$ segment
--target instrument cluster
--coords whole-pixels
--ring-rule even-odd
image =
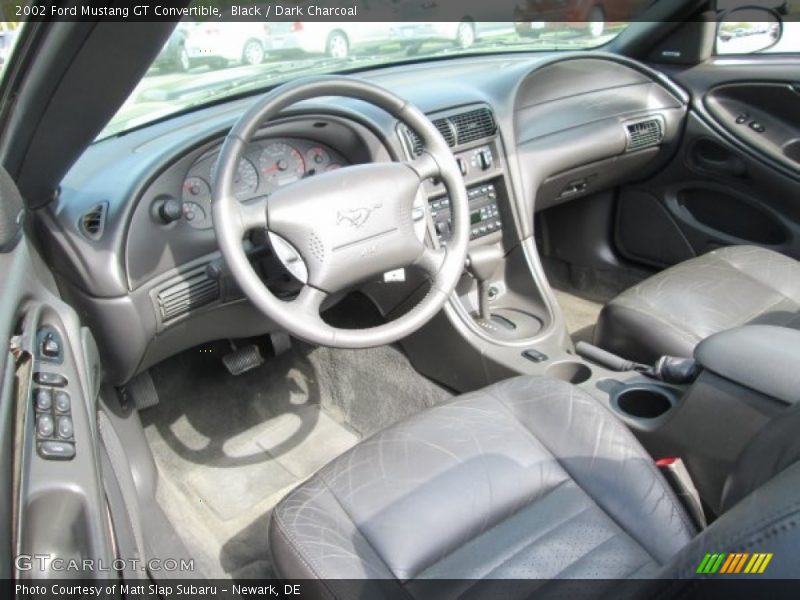
[[[234,191],[239,201],[245,201],[254,197],[268,195],[278,189],[307,177],[340,168],[348,164],[342,155],[328,146],[313,141],[296,138],[268,138],[251,142],[239,164],[234,182]],[[181,193],[183,217],[190,226],[199,229],[208,229],[212,227],[211,214],[211,188],[215,175],[215,168],[219,152],[218,148],[203,156],[191,167],[184,180]]]

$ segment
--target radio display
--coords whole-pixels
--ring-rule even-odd
[[[475,211],[471,213],[471,215],[470,220],[471,224],[476,224],[480,222],[481,222],[482,218],[481,217],[480,211]]]

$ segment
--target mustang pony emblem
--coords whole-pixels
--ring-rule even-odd
[[[382,203],[377,203],[369,207],[365,207],[349,210],[342,210],[337,212],[336,223],[338,225],[344,222],[349,223],[353,228],[360,228],[365,224],[374,210],[382,207]]]

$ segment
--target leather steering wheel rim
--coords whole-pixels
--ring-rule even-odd
[[[228,268],[246,296],[265,315],[289,333],[310,343],[339,348],[365,348],[392,343],[415,332],[440,310],[454,290],[464,268],[469,238],[469,212],[466,188],[455,158],[439,132],[421,110],[376,84],[344,76],[320,76],[291,81],[267,93],[237,121],[225,139],[219,155],[212,190],[212,216],[219,247]],[[415,131],[422,141],[422,155],[410,161],[350,166],[302,180],[270,194],[239,203],[233,189],[234,176],[244,152],[257,131],[287,107],[301,101],[324,96],[342,96],[365,101],[379,107]],[[406,314],[379,326],[362,329],[342,329],[327,324],[319,315],[323,301],[330,295],[388,271],[415,265],[423,269],[431,281],[429,293]],[[254,270],[245,253],[241,240],[249,230],[264,228],[288,241],[307,265],[308,280],[295,299],[287,301],[273,295]],[[449,196],[452,214],[452,235],[446,246],[435,248],[425,243],[434,236],[419,235],[413,224],[422,217],[413,204],[426,179],[440,178]],[[424,217],[429,224],[429,207],[425,196]]]

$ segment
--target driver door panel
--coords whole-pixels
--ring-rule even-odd
[[[0,254],[0,270],[4,291],[0,314],[0,326],[9,351],[2,356],[0,388],[4,469],[0,475],[6,495],[4,523],[12,523],[3,551],[4,576],[25,579],[43,577],[107,577],[108,573],[96,568],[87,570],[64,570],[68,561],[75,559],[80,566],[86,558],[111,565],[114,558],[112,535],[108,523],[106,502],[96,452],[95,403],[97,387],[93,379],[99,375],[99,362],[87,365],[83,349],[83,337],[77,314],[57,297],[53,280],[23,236],[14,247]],[[67,394],[69,406],[60,410],[54,400],[55,393]],[[37,391],[49,391],[50,405],[37,404]],[[73,432],[59,433],[59,419],[68,418]],[[54,428],[43,432],[41,421],[46,414]],[[55,346],[48,346],[49,356],[44,351],[45,337]],[[45,561],[32,558],[41,555],[48,557]],[[63,559],[64,563],[53,563],[56,558]]]

